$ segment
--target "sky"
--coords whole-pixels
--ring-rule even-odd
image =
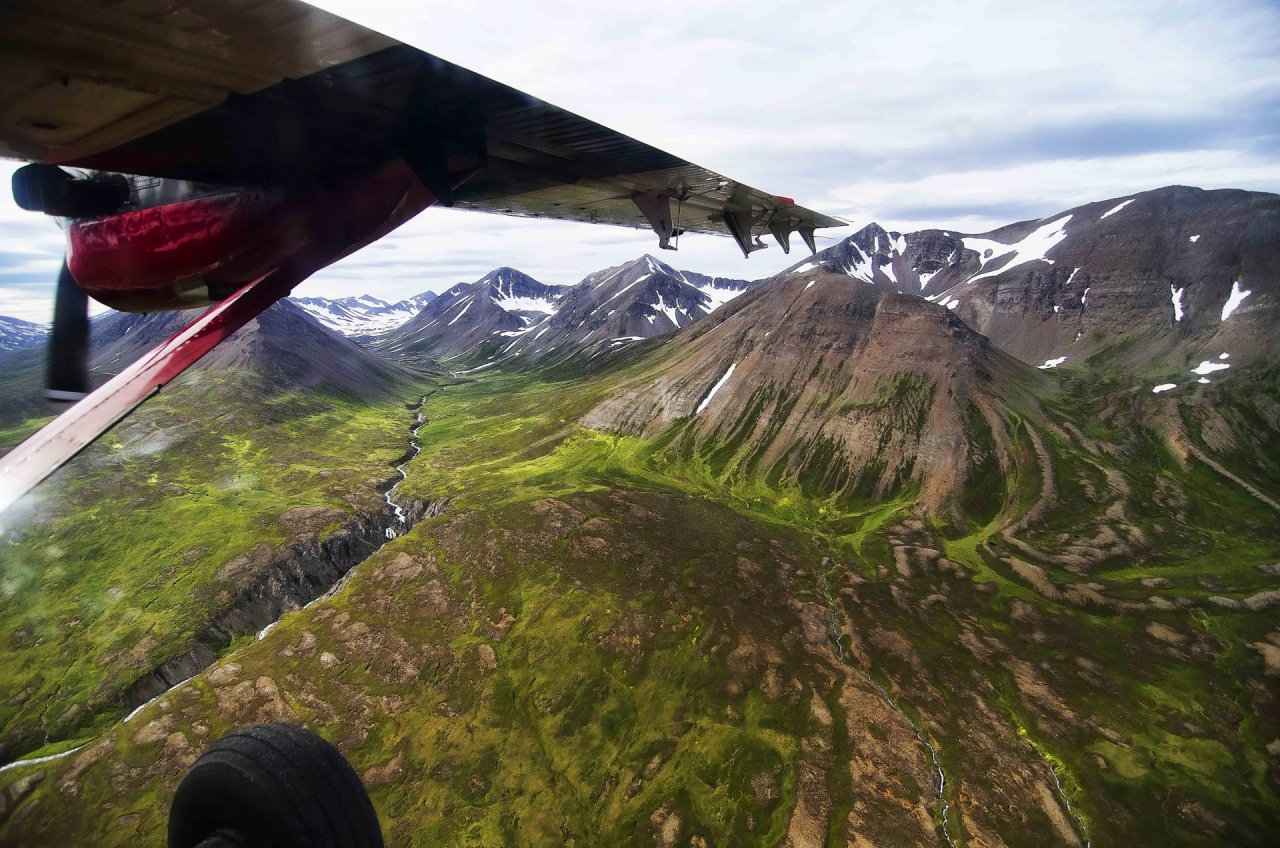
[[[1280,4],[1247,0],[1037,3],[706,1],[678,5],[492,0],[484,4],[398,0],[324,0],[315,4],[738,180],[850,222],[850,228],[820,234],[819,248],[872,221],[902,232],[932,226],[973,233],[1096,201],[1172,184],[1280,192]],[[653,234],[631,230],[430,209],[380,242],[317,274],[296,293],[332,297],[369,293],[390,300],[477,279],[498,265],[514,266],[549,284],[571,284],[593,271],[658,250]],[[7,191],[0,191],[0,314],[47,322],[63,239],[53,222],[17,209]],[[775,245],[745,260],[729,238],[685,236],[678,252],[659,257],[679,268],[739,278],[766,277],[800,259],[798,238],[789,258]],[[16,164],[0,161],[5,183]]]

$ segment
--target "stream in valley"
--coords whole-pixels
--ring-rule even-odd
[[[393,497],[399,487],[407,478],[407,465],[422,450],[418,434],[425,422],[424,414],[421,410],[427,398],[424,394],[414,409],[417,413],[415,425],[411,431],[410,446],[408,454],[403,463],[397,466],[396,470],[400,477],[384,494],[385,501],[394,511],[398,524],[403,525],[406,520],[406,514],[402,506],[395,501]],[[388,540],[396,538],[398,534],[396,528],[388,527],[385,532]]]
[[[395,527],[404,527],[408,522],[408,516],[404,507],[394,497],[399,486],[407,477],[406,466],[421,450],[418,434],[426,422],[422,409],[428,396],[424,395],[412,409],[416,413],[416,420],[411,430],[409,449],[405,459],[395,468],[399,478],[384,494],[385,502],[394,511],[395,526],[385,528],[385,537],[388,541],[397,538],[399,533]],[[19,768],[62,759],[80,750],[101,737],[94,737],[66,751],[40,757],[16,760],[0,767],[0,773]],[[190,670],[185,677],[139,704],[121,720],[120,725],[127,724],[152,703],[189,682],[193,675]],[[257,631],[257,640],[264,639],[279,622],[279,616]],[[305,609],[328,595],[328,590],[321,592],[300,608]],[[199,673],[203,668],[194,671]]]

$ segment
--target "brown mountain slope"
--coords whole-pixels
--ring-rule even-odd
[[[718,313],[674,336],[658,366],[593,409],[581,422],[596,429],[653,437],[669,429],[670,449],[677,456],[705,460],[714,473],[796,484],[807,494],[828,494],[855,501],[915,489],[925,508],[959,513],[981,511],[966,505],[966,482],[996,478],[1009,466],[1010,400],[1020,398],[1019,383],[1039,377],[994,347],[945,308],[914,297],[881,291],[838,274],[821,271],[775,278]]]

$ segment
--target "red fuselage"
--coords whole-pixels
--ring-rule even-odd
[[[67,222],[68,265],[77,283],[93,298],[117,310],[143,312],[201,307],[220,300],[284,267],[295,284],[314,272],[386,234],[433,203],[435,199],[402,161],[396,160],[370,176],[333,188],[314,187],[300,190],[231,189],[104,217]]]

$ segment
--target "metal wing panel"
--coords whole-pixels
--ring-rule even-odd
[[[450,174],[479,171],[454,194],[455,205],[478,211],[639,227],[650,225],[630,196],[638,192],[662,192],[686,198],[672,203],[672,217],[684,230],[725,234],[724,213],[736,211],[754,236],[780,215],[794,228],[841,226],[842,222],[794,205],[791,201],[743,185],[505,85],[294,0],[8,0],[0,6],[0,155],[128,173],[232,185],[306,184],[353,178],[401,155],[412,162],[413,145],[428,144]]]
[[[396,44],[393,40],[305,4],[288,0],[176,0],[167,3],[150,0],[8,0],[0,6],[0,64],[7,72],[0,86],[0,155],[62,163],[117,146],[222,103],[230,93],[251,94],[290,78],[300,78]]]

